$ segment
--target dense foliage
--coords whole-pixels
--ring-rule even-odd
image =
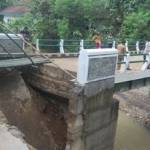
[[[149,40],[150,38],[150,11],[148,10],[139,10],[136,12],[134,12],[127,16],[124,20],[122,27],[121,35],[123,39],[128,39],[129,41],[136,40]]]
[[[0,9],[4,8],[10,4],[11,3],[7,0],[1,0],[0,3]]]
[[[121,38],[122,36],[122,39],[127,39],[131,41],[136,40],[150,40],[150,1],[148,0],[145,1],[143,0],[143,3],[140,3],[136,10],[134,12],[130,13],[125,17],[123,21],[121,30],[120,35]]]
[[[134,40],[142,39],[143,40],[150,40],[150,1],[148,0],[27,0],[26,5],[30,8],[31,12],[27,14],[23,17],[11,23],[10,26],[17,30],[21,28],[26,26],[30,27],[32,34],[33,39],[38,37],[39,38],[73,38],[71,39],[91,38],[93,32],[98,31],[100,32],[103,38],[117,38],[125,40],[125,39]],[[6,6],[11,4],[9,3],[17,0],[12,0],[8,2],[7,0],[1,0],[0,4],[0,8],[4,8]]]

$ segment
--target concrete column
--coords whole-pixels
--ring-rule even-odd
[[[136,50],[139,55],[140,50],[139,45],[140,44],[138,40],[136,43]]]
[[[150,61],[150,54],[149,52],[146,56],[146,61],[143,65],[141,69],[143,71],[147,69],[149,69]]]
[[[40,52],[39,43],[39,39],[37,39],[36,42],[36,49],[37,51],[35,52],[39,53]]]
[[[84,49],[84,40],[81,40],[80,43],[80,51]]]
[[[126,52],[129,52],[128,43],[128,42],[127,40],[125,44]]]
[[[113,43],[112,48],[116,48],[116,41],[113,41]]]
[[[64,50],[64,40],[62,38],[60,41],[60,54],[64,54],[65,53]]]
[[[128,52],[124,57],[125,67],[124,65],[123,72],[127,71],[127,70],[129,67],[129,63],[130,63],[129,59],[130,55]]]
[[[115,137],[116,128],[118,113],[118,102],[113,100],[114,76],[115,72],[116,60],[117,58],[116,51],[112,49],[106,49],[101,51],[91,50],[84,50],[84,52],[80,52],[79,65],[78,75],[76,87],[72,91],[72,96],[69,101],[68,134],[68,140],[66,150],[113,150],[114,139]],[[80,60],[82,53],[85,59]],[[89,63],[86,65],[81,61],[85,61]]]

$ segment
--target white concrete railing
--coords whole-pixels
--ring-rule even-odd
[[[36,48],[37,52],[40,52],[39,43],[39,39],[37,39],[36,42]]]
[[[138,54],[140,55],[136,55],[139,56],[143,56],[143,60],[144,58],[143,62],[142,60],[138,61],[139,60],[135,61],[131,61],[130,58],[130,57],[134,57],[130,55],[130,53],[125,54],[123,59],[124,65],[123,63],[124,67],[121,67],[120,71],[123,72],[124,72],[130,69],[130,64],[135,63],[143,63],[142,67],[141,68],[142,71],[149,69],[150,69],[149,67],[150,65],[150,52],[144,55],[146,56],[144,57],[143,53],[142,55]],[[118,63],[120,63],[119,61]]]
[[[145,49],[141,51],[139,47],[139,41],[137,41],[136,44],[136,51],[135,51],[137,55],[137,56],[141,56],[142,54],[143,58],[146,58],[142,61],[140,61],[138,62],[143,62],[143,64],[141,68],[141,70],[144,70],[149,69],[150,63],[150,43],[148,40],[145,44]],[[125,65],[124,68],[121,68],[122,73],[123,72],[127,71],[130,67],[129,68],[130,64],[130,63],[134,63],[134,61],[130,61],[131,54],[129,53],[133,51],[129,51],[128,45],[128,41],[126,41],[125,46],[126,54],[124,56],[123,60],[125,64],[123,65]],[[139,53],[144,52],[141,54]]]
[[[139,41],[137,41],[136,44],[136,51],[138,55],[140,51],[139,45]]]
[[[64,39],[61,39],[56,41],[59,41],[59,52],[61,53],[65,53],[64,48],[65,44],[64,43]],[[84,49],[85,45],[86,47],[84,40],[83,39],[79,40],[80,42],[79,41],[80,45],[79,43],[80,50]],[[141,50],[140,49],[140,44],[138,40],[135,45],[135,49],[138,54]],[[36,41],[36,47],[37,51],[40,51],[40,41],[38,38]],[[129,44],[128,43],[130,42],[126,41],[125,46],[125,51],[128,52],[129,52]],[[112,44],[112,48],[116,48],[116,41],[113,41]],[[148,42],[149,44],[148,40],[145,44],[145,50],[148,46]],[[47,40],[53,40],[51,39],[45,39]],[[40,39],[43,40],[44,40],[44,39]],[[54,39],[53,41],[55,41]]]
[[[62,54],[66,53],[64,51],[64,40],[62,38],[60,41],[59,49],[61,54]]]
[[[150,64],[149,61],[150,63],[150,58],[148,54],[150,51],[150,42],[147,41],[145,45],[145,49],[141,51],[140,49],[140,45],[138,40],[135,45],[136,52],[135,50],[134,52],[138,55],[139,53],[139,56],[141,52],[145,53],[146,55],[145,54],[146,59],[144,60],[143,59],[143,63],[141,70],[145,70],[148,69],[148,68]],[[131,62],[130,61],[130,56],[131,58],[130,53],[132,51],[129,51],[129,46],[128,41],[126,41],[125,46],[125,50],[126,54],[122,57],[124,57],[123,59],[124,63],[124,67],[122,68],[121,69],[122,72],[127,71],[129,67]],[[64,48],[65,44],[64,46],[64,40],[62,39],[60,39],[59,46],[59,50],[60,54],[64,54],[65,53]],[[83,50],[85,46],[84,44],[84,40],[80,40],[80,45],[79,47],[81,48],[79,48],[81,52]],[[39,38],[38,40],[37,38],[36,44],[37,52],[41,51],[40,50]],[[113,49],[117,48],[116,47],[116,41],[113,41],[112,46]],[[146,60],[146,62],[144,62],[144,61]]]
[[[126,41],[125,45],[125,49],[127,53],[129,50],[128,45],[128,41]]]
[[[64,39],[60,39],[59,44],[59,51],[62,55],[63,54],[65,53],[64,48]],[[37,39],[36,42],[36,48],[39,53],[40,51],[40,42],[39,41],[41,40]],[[80,40],[80,46],[79,44],[80,50],[84,49],[84,40]]]
[[[78,63],[77,80],[77,82],[81,84],[81,85],[85,85],[85,84],[90,82],[102,80],[106,79],[113,78],[115,74],[115,71],[117,59],[118,54],[116,49],[109,49],[105,48],[107,49],[82,49],[80,52]]]

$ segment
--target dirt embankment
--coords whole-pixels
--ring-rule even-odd
[[[132,117],[133,117],[145,126],[149,128],[150,128],[150,87],[146,87],[138,89],[137,89],[126,92],[119,93],[114,95],[114,98],[120,101],[120,110],[124,111],[125,112]]]
[[[51,96],[47,94],[40,93],[40,92],[34,89],[27,87],[24,81],[21,76],[18,72],[5,72],[3,76],[0,77],[0,109],[6,117],[9,124],[18,127],[20,131],[24,134],[24,138],[26,142],[33,146],[36,150],[63,150],[65,149],[67,134],[67,126],[65,117],[67,112],[67,100],[59,97]]]
[[[4,114],[0,111],[0,150],[36,150],[36,149],[24,141],[26,140],[22,139],[24,138],[24,134],[21,132],[19,130],[16,126],[9,125],[8,122],[8,121]]]

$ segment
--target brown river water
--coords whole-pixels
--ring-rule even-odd
[[[118,126],[117,128],[116,141],[114,150],[150,150],[150,130],[147,129],[143,127],[138,123],[134,120],[126,115],[125,113],[121,112],[119,112]]]

